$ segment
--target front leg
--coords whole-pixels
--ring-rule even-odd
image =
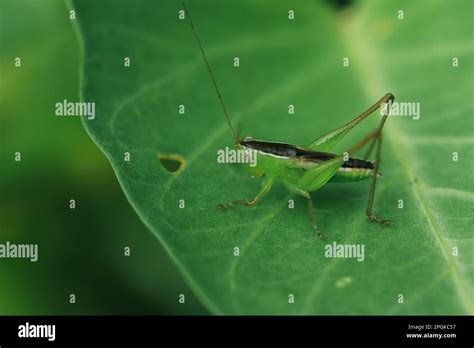
[[[253,206],[257,204],[265,194],[269,192],[272,186],[273,182],[274,181],[268,180],[266,180],[263,185],[260,191],[254,199],[250,200],[236,200],[226,204],[221,203],[216,206],[223,209],[226,209],[231,207],[237,205]]]

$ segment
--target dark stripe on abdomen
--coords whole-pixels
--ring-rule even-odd
[[[254,140],[245,140],[245,139],[238,142],[242,145],[265,153],[285,157],[306,159],[306,160],[318,162],[322,162],[330,160],[337,156],[333,154],[315,151],[297,147],[291,144],[270,142]],[[352,158],[350,158],[342,164],[342,168],[348,168],[373,169],[373,163],[368,161]]]
[[[353,168],[370,169],[374,169],[374,164],[371,162],[363,160],[351,158],[348,159],[348,160],[343,163],[342,167],[345,168]]]

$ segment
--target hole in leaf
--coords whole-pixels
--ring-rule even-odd
[[[173,174],[178,172],[184,169],[185,165],[185,161],[183,157],[177,154],[160,154],[158,157],[160,161],[161,164],[166,171]]]

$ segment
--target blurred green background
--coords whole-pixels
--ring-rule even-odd
[[[64,100],[77,101],[79,86],[79,47],[68,17],[68,11],[63,0],[1,0],[0,5],[0,139],[1,156],[0,243],[39,243],[39,262],[17,259],[0,259],[0,315],[43,314],[202,314],[207,313],[186,285],[159,243],[138,218],[125,198],[109,163],[86,133],[79,118],[59,118],[55,116],[54,103]],[[178,293],[186,294],[186,304],[178,304]],[[70,198],[76,199],[76,210],[69,210]],[[21,57],[21,68],[16,68],[13,62],[16,57]],[[21,152],[22,162],[14,162],[14,153]],[[76,294],[76,304],[69,304],[70,293]],[[131,257],[124,256],[125,246],[131,247]]]

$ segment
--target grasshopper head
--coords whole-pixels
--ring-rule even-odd
[[[244,158],[251,160],[245,164],[246,169],[249,171],[252,176],[257,177],[264,175],[262,168],[258,164],[258,152],[249,145],[255,140],[251,136],[246,136],[236,144],[236,149],[245,152]]]
[[[247,136],[240,140],[235,144],[236,149],[240,150],[244,150],[245,149],[249,147],[245,145],[248,143],[248,142],[253,140],[253,138],[249,136]]]

